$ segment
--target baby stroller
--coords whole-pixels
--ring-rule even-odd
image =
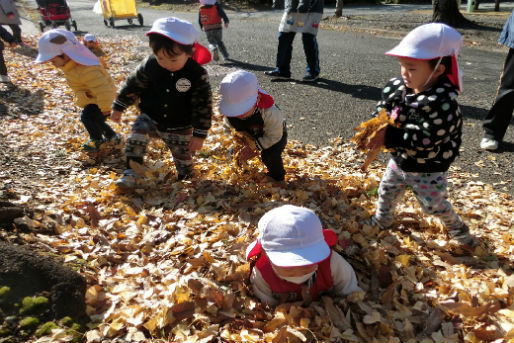
[[[77,26],[76,21],[71,18],[70,10],[65,0],[36,0],[41,17],[41,21],[39,21],[39,26],[42,33],[46,26],[51,26],[55,28],[63,24],[67,30],[70,30],[72,26],[76,32],[77,30]]]

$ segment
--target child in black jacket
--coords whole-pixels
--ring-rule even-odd
[[[145,59],[127,79],[113,104],[112,120],[120,121],[121,112],[139,99],[140,114],[134,123],[126,144],[127,169],[123,173],[123,177],[116,182],[118,186],[124,188],[134,188],[137,183],[137,175],[133,169],[132,161],[142,164],[148,142],[150,137],[158,137],[164,140],[172,154],[179,180],[191,177],[193,170],[192,154],[201,148],[211,125],[212,107],[212,95],[207,71],[200,65],[210,61],[210,54],[207,49],[195,42],[199,33],[191,23],[172,17],[155,20],[147,35],[154,54]]]

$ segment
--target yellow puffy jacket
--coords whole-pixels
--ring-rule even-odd
[[[116,88],[112,79],[107,71],[101,65],[91,66],[80,65],[72,60],[61,68],[69,85],[75,93],[74,99],[77,106],[84,107],[89,104],[96,104],[100,108],[102,112],[110,112],[112,103],[116,96]]]

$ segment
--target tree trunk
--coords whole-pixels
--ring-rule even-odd
[[[495,4],[494,11],[498,12],[499,10],[500,12],[500,0],[495,0]]]
[[[476,11],[480,8],[479,7],[480,1],[479,0],[475,0],[473,8],[475,12]]]
[[[453,27],[457,27],[472,26],[473,24],[460,13],[456,0],[433,0],[433,13],[432,22],[441,22]]]

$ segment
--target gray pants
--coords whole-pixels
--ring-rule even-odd
[[[166,131],[159,131],[156,124],[148,115],[141,113],[134,122],[132,129],[127,139],[126,144],[127,169],[130,169],[130,160],[143,164],[143,158],[146,152],[146,148],[150,138],[160,138],[164,141],[171,152],[179,178],[191,176],[193,169],[193,162],[189,147],[192,136],[192,128]]]
[[[219,50],[224,58],[228,58],[230,56],[229,55],[224,44],[222,40],[222,28],[218,28],[220,29],[214,29],[205,31],[206,33],[207,39],[210,45],[209,48],[212,50],[219,48]]]

